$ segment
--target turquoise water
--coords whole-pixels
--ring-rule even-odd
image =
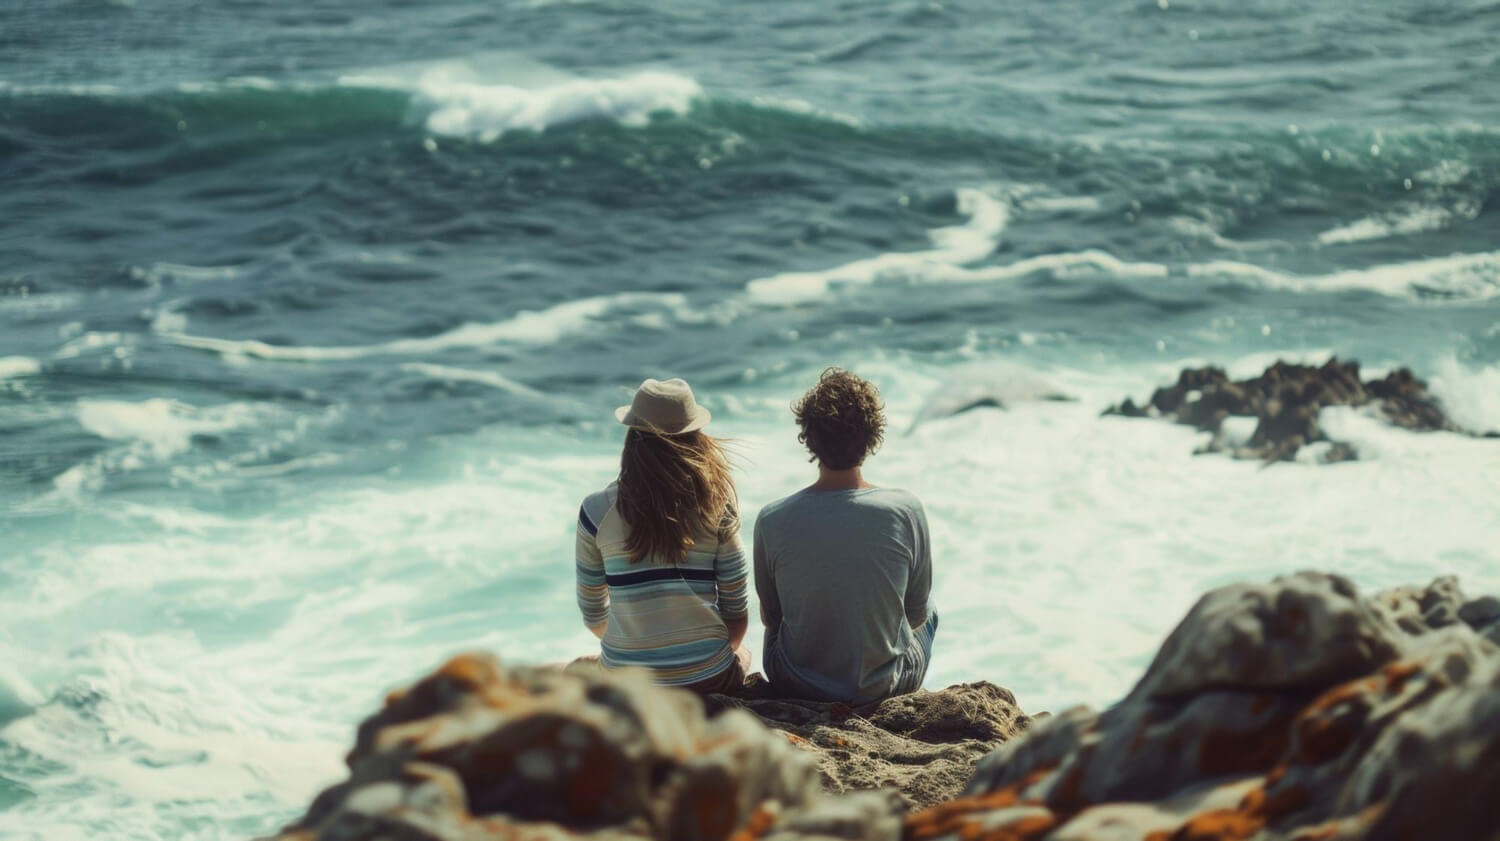
[[[1276,358],[1359,357],[1370,371],[1410,364],[1471,429],[1500,429],[1500,7],[1495,2],[1270,2],[758,4],[713,9],[692,3],[115,2],[19,2],[0,12],[0,838],[239,839],[274,829],[335,778],[354,723],[391,687],[460,649],[488,648],[511,660],[559,661],[590,649],[572,600],[571,519],[581,496],[609,480],[621,437],[608,412],[645,376],[686,376],[738,447],[746,514],[809,479],[786,406],[826,364],[853,366],[884,388],[894,429],[870,476],[921,494],[933,525],[942,627],[929,685],[984,678],[1009,686],[1029,710],[1104,703],[1121,694],[1198,591],[1226,581],[1311,567],[1341,570],[1367,589],[1455,572],[1472,592],[1500,590],[1500,445],[1453,436],[1399,433],[1354,412],[1324,418],[1363,458],[1347,466],[1259,465],[1195,456],[1192,430],[1097,416],[1101,408],[1207,362],[1249,374]],[[935,408],[954,394],[1004,393],[1012,407],[943,418]],[[1025,400],[1050,389],[1078,397],[1073,404]]]

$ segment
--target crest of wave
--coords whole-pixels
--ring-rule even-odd
[[[356,87],[393,87],[412,91],[416,104],[428,110],[424,126],[434,134],[489,142],[512,130],[540,131],[554,126],[594,119],[607,119],[634,126],[644,125],[655,112],[685,113],[703,91],[694,79],[662,71],[644,71],[616,78],[588,79],[567,78],[551,72],[542,77],[519,72],[511,83],[498,83],[476,76],[469,68],[444,65],[420,71],[414,80],[382,74],[347,76],[340,83]]]

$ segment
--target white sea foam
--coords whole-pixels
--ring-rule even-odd
[[[54,770],[34,771],[50,790],[70,785],[66,807],[118,835],[144,837],[184,816],[182,801],[211,802],[215,819],[270,831],[341,774],[337,761],[352,725],[384,692],[459,650],[489,649],[511,662],[556,662],[598,648],[575,614],[567,523],[581,495],[608,482],[618,468],[618,437],[581,428],[547,426],[487,428],[425,455],[413,478],[335,479],[255,517],[159,514],[128,504],[117,517],[85,517],[28,556],[0,595],[0,634],[26,654],[22,679],[46,697],[65,696],[11,723],[5,737]],[[1097,417],[1104,404],[1151,389],[1188,360],[1166,360],[1159,367],[1017,370],[1013,360],[978,361],[964,376],[977,381],[1037,378],[1079,398],[1077,403],[1015,403],[1008,409],[932,419],[909,435],[892,435],[868,467],[875,482],[910,488],[923,499],[933,533],[936,605],[943,616],[928,686],[985,678],[1007,685],[1029,711],[1108,701],[1125,692],[1167,632],[1204,589],[1237,579],[1259,579],[1302,568],[1330,569],[1352,576],[1365,590],[1456,572],[1471,593],[1500,591],[1492,503],[1500,494],[1500,445],[1451,435],[1407,433],[1357,413],[1331,413],[1325,424],[1357,443],[1364,461],[1323,467],[1192,456],[1196,432],[1163,422]],[[769,501],[806,484],[809,468],[791,430],[786,405],[817,373],[773,368],[733,390],[704,390],[721,434],[739,441],[744,522]],[[858,366],[883,388],[892,429],[906,429],[955,372],[874,349]],[[1445,395],[1494,392],[1490,373],[1462,370],[1445,380]],[[58,807],[53,804],[15,817],[15,831],[45,837]],[[149,413],[116,433],[149,437]],[[1234,370],[1262,364],[1256,356],[1229,361]]]
[[[467,382],[480,384],[519,396],[542,399],[548,397],[544,393],[494,371],[475,370],[425,363],[406,363],[400,366],[402,370],[423,375],[429,378],[451,382]]]
[[[929,277],[945,268],[971,263],[991,255],[1009,219],[1010,209],[1008,202],[980,190],[964,188],[956,191],[959,212],[969,217],[965,224],[931,230],[929,235],[934,247],[927,251],[889,253],[820,271],[790,272],[750,281],[746,287],[749,298],[757,304],[768,306],[791,306],[819,301],[837,290],[894,278],[917,280]]]
[[[40,363],[36,360],[28,357],[18,356],[0,357],[0,380],[33,376],[39,373],[41,369]]]
[[[1187,266],[1186,271],[1189,276],[1216,278],[1265,288],[1304,292],[1368,291],[1394,297],[1423,295],[1464,299],[1485,299],[1500,295],[1500,252],[1465,254],[1375,266],[1320,275],[1295,275],[1246,263],[1231,261],[1215,261]]]
[[[1500,365],[1474,366],[1461,363],[1451,354],[1438,361],[1428,379],[1430,391],[1439,398],[1450,417],[1460,426],[1474,432],[1500,432]]]
[[[40,694],[12,664],[17,660],[0,660],[0,728],[4,728],[7,724],[32,712],[43,700]]]
[[[276,345],[257,340],[235,340],[171,333],[163,333],[161,339],[183,346],[215,352],[228,356],[250,357],[278,361],[314,362],[347,360],[379,356],[412,356],[433,353],[453,348],[481,347],[505,343],[539,345],[549,344],[598,324],[599,319],[618,310],[645,307],[680,309],[686,307],[686,297],[676,293],[622,293],[567,302],[538,311],[522,311],[508,319],[496,322],[467,324],[431,337],[395,340],[371,345],[334,346],[304,346]]]
[[[146,267],[132,266],[129,271],[130,276],[134,279],[155,285],[169,280],[181,283],[199,283],[222,280],[231,280],[239,275],[239,268],[235,266],[200,266],[159,262]]]
[[[1096,212],[1102,210],[1102,204],[1097,197],[1087,196],[1038,195],[1025,197],[1021,203],[1021,208],[1028,212],[1056,214]]]
[[[388,71],[345,76],[339,80],[345,86],[395,88],[411,91],[417,103],[429,111],[424,119],[427,129],[438,135],[469,138],[489,142],[512,130],[541,131],[549,127],[593,119],[607,119],[633,126],[644,125],[655,112],[685,113],[703,91],[693,79],[668,72],[646,71],[616,78],[552,80],[537,88],[507,80],[478,80],[470,68],[446,64],[422,69],[413,76]]]
[[[146,445],[156,456],[161,457],[184,451],[190,447],[193,436],[225,432],[251,423],[267,415],[268,409],[254,404],[236,403],[213,407],[199,408],[175,401],[157,398],[138,402],[107,400],[80,400],[77,409],[78,422],[89,432],[102,438],[113,440],[137,441]]]
[[[1401,213],[1369,217],[1319,233],[1316,240],[1323,245],[1334,245],[1354,243],[1438,230],[1450,223],[1454,216],[1453,212],[1445,208],[1428,206],[1423,206],[1409,209]]]
[[[1099,249],[1086,251],[1050,254],[1019,260],[1009,264],[971,269],[960,267],[944,267],[930,273],[925,279],[932,282],[965,283],[992,282],[1014,280],[1042,273],[1061,279],[1077,276],[1097,276],[1102,274],[1122,278],[1165,278],[1170,272],[1168,267],[1160,263],[1123,261]]]

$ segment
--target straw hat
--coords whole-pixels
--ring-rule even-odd
[[[681,378],[665,380],[646,379],[636,392],[631,405],[619,407],[615,413],[617,420],[627,426],[666,435],[682,434],[701,429],[710,421],[711,415],[707,409],[697,404],[690,386]]]

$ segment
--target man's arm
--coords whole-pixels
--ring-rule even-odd
[[[585,624],[596,637],[603,638],[607,629],[609,596],[603,559],[595,539],[597,525],[590,519],[586,510],[580,508],[577,526],[575,546],[577,602]]]
[[[719,613],[728,630],[731,648],[739,648],[748,630],[748,573],[742,543],[737,532],[727,538],[721,537],[714,561],[715,574],[718,592]]]
[[[913,630],[919,629],[927,622],[930,612],[929,600],[931,587],[932,564],[929,531],[924,509],[918,503],[911,514],[913,559],[904,600],[904,610],[907,622]]]

